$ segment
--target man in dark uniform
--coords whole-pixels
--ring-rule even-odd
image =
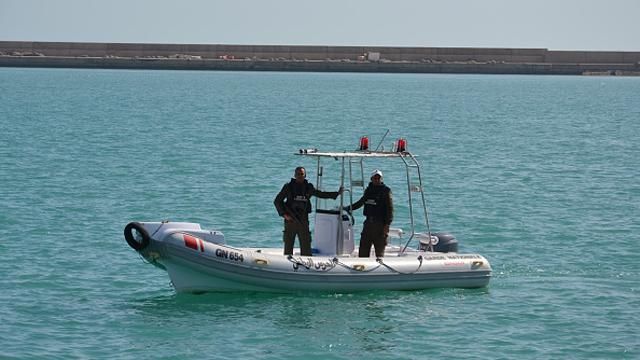
[[[312,256],[311,243],[308,215],[312,210],[310,200],[311,196],[316,196],[320,198],[329,198],[336,199],[342,191],[341,187],[338,192],[325,192],[315,189],[313,185],[306,180],[306,171],[303,166],[295,168],[295,177],[290,182],[285,184],[274,200],[274,203],[279,215],[284,218],[284,233],[283,237],[284,245],[284,255],[292,255],[296,234],[300,243],[300,254],[303,256]]]
[[[371,181],[360,200],[351,205],[344,208],[348,211],[358,209],[364,205],[364,214],[366,217],[361,235],[359,250],[359,257],[369,257],[372,245],[374,246],[376,257],[379,258],[383,257],[386,245],[390,225],[393,219],[393,207],[391,191],[382,181],[382,171],[375,169],[371,175]]]

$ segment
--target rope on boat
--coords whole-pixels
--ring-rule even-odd
[[[154,239],[154,235],[167,223],[169,222],[169,220],[166,220],[162,221],[160,226],[149,236],[150,240],[157,242],[158,241]],[[139,252],[138,251],[138,255],[143,262],[147,264],[153,264],[157,261],[150,261],[146,258]]]
[[[422,255],[417,257],[419,264],[415,271],[407,272],[402,272],[384,263],[383,258],[377,258],[378,266],[365,270],[358,270],[353,267],[343,263],[336,257],[332,258],[334,263],[343,267],[349,270],[354,270],[365,273],[373,271],[377,269],[381,266],[385,267],[394,273],[407,275],[416,273],[420,270],[423,263],[423,259]]]
[[[334,257],[331,261],[333,265],[329,267],[323,268],[318,268],[318,266],[315,266],[313,262],[303,262],[290,255],[286,257],[296,268],[301,266],[308,270],[314,269],[325,272],[331,271],[337,265],[338,265],[348,270],[357,271],[361,273],[365,273],[372,272],[383,266],[396,273],[402,273],[392,268],[385,264],[378,258],[378,265],[369,269],[365,269],[363,265],[351,266],[340,261],[338,257]],[[422,256],[419,257],[420,265],[416,271],[418,271],[422,264]],[[362,266],[362,269],[357,268],[356,266]]]
[[[308,271],[310,268],[310,266],[301,262],[296,259],[294,259],[292,255],[288,255],[287,258],[289,261],[296,265],[305,267]]]
[[[406,275],[413,274],[420,270],[421,267],[423,263],[423,258],[421,254],[417,259],[419,262],[417,269],[411,272],[403,272],[399,271],[384,263],[383,258],[377,258],[376,260],[377,262],[391,271],[396,273]]]
[[[139,253],[137,253],[139,257],[142,261],[143,263],[151,265],[153,264],[145,258],[142,254],[138,252]]]
[[[354,270],[362,273],[366,273],[371,272],[379,268],[380,266],[381,265],[377,265],[377,266],[367,270],[363,269],[361,270],[357,269],[353,266],[350,266],[339,261],[340,260],[336,257],[334,257],[333,260],[334,263],[343,267],[349,270]]]
[[[153,237],[165,224],[169,222],[169,220],[166,220],[162,221],[160,226],[155,230],[153,234],[150,235],[151,239],[153,239]]]

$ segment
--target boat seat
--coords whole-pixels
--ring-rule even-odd
[[[400,247],[402,243],[402,237],[404,233],[403,229],[399,228],[391,228],[390,226],[389,230],[389,234],[388,232],[389,239],[388,243],[391,244],[391,239],[397,239],[397,243]]]
[[[388,236],[394,238],[401,238],[404,233],[403,229],[399,228],[391,228],[390,226]]]

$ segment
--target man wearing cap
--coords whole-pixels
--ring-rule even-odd
[[[393,219],[393,207],[391,190],[382,181],[382,172],[376,168],[371,175],[371,180],[362,197],[352,205],[345,207],[347,211],[358,209],[364,205],[364,214],[366,217],[361,235],[359,251],[359,257],[369,257],[372,245],[374,246],[376,257],[379,258],[383,257],[388,235],[390,225]]]
[[[274,204],[280,216],[284,218],[284,230],[283,234],[284,248],[284,255],[292,255],[296,234],[300,243],[300,255],[305,256],[312,256],[311,243],[308,215],[312,210],[310,199],[313,196],[336,199],[342,191],[342,187],[336,192],[325,192],[317,190],[313,185],[306,180],[306,171],[304,167],[296,167],[294,174],[295,178],[292,178],[290,182],[285,184],[274,200]]]

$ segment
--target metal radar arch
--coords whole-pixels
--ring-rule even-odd
[[[399,161],[404,165],[406,174],[407,199],[411,229],[409,237],[402,247],[400,252],[404,253],[411,242],[415,239],[426,245],[428,250],[432,251],[437,239],[432,236],[425,193],[422,176],[421,165],[414,155],[408,149],[406,138],[398,138],[390,151],[378,150],[388,134],[388,129],[382,139],[374,150],[369,149],[369,136],[361,136],[355,150],[348,150],[332,152],[324,152],[314,148],[300,149],[296,155],[315,158],[317,167],[316,180],[319,189],[322,189],[323,173],[323,160],[332,159],[340,161],[340,185],[344,190],[340,197],[339,207],[336,216],[342,218],[345,212],[350,218],[353,224],[353,215],[345,211],[345,194],[348,193],[349,205],[354,203],[353,197],[354,189],[364,190],[366,184],[364,174],[364,161],[368,159],[379,159],[393,161]],[[337,249],[339,253],[343,251],[343,226],[337,226]],[[418,230],[417,219],[424,217],[424,224],[426,229]],[[391,229],[397,233],[402,234],[402,229]],[[318,199],[316,198],[316,209],[318,209]]]

